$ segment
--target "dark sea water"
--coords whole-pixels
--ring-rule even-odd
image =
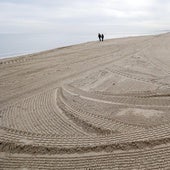
[[[82,35],[72,36],[68,35],[68,36],[49,33],[47,34],[0,34],[0,59],[5,58],[16,56],[19,56],[24,54],[28,54],[36,52],[43,51],[50,49],[76,44],[82,43],[84,42],[93,41],[97,40],[97,34],[95,35],[86,35],[88,36]],[[151,34],[153,33],[140,33],[132,34],[128,33],[124,34],[118,33],[113,35],[109,34],[110,35],[105,35],[106,38],[113,38],[131,36],[144,35]]]

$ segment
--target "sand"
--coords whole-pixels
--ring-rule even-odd
[[[35,169],[55,169],[59,170],[74,169],[84,169],[88,170],[97,169],[123,169],[127,170],[136,169],[169,169],[170,165],[170,33],[148,36],[132,37],[106,40],[103,42],[92,42],[61,48],[24,56],[0,60],[0,169],[18,169],[22,170]]]

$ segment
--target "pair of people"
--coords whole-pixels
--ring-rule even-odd
[[[104,34],[102,34],[98,33],[98,35],[99,41],[103,41],[104,39]]]

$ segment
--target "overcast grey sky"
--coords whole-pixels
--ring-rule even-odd
[[[113,35],[115,33],[127,33],[150,32],[166,30],[170,30],[170,0],[0,0],[0,33],[55,33],[71,35],[90,35],[95,34],[99,32],[103,32],[107,34]]]

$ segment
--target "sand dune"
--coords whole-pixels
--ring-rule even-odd
[[[0,60],[0,169],[64,169],[130,169],[169,169],[170,165],[170,33],[152,36],[133,37],[107,40],[103,42],[91,42],[47,51],[20,57]]]

